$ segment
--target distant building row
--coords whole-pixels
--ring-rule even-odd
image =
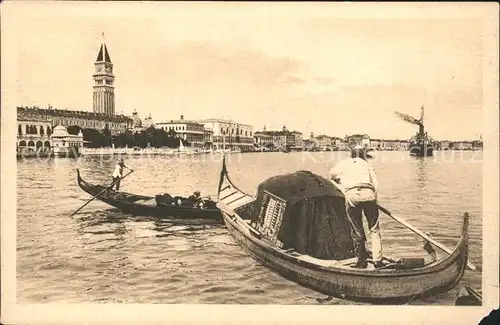
[[[255,133],[254,138],[255,145],[257,148],[276,149],[302,149],[304,145],[304,142],[302,133],[297,131],[288,131],[285,125],[281,131],[267,131],[264,127],[264,130]]]
[[[178,137],[188,141],[193,147],[201,147],[217,149],[238,149],[242,151],[249,151],[253,149],[253,126],[237,122],[231,120],[217,119],[189,120],[185,120],[182,114],[179,119],[155,123],[155,127],[174,134]]]
[[[36,107],[17,107],[17,118],[27,121],[31,120],[36,121],[44,121],[48,123],[52,126],[61,125],[66,127],[71,126],[77,126],[83,129],[88,128],[99,130],[106,128],[109,128],[112,134],[122,133],[133,128],[133,119],[123,115],[109,115],[102,113],[98,113],[82,111],[55,109],[49,106],[47,109]]]
[[[22,147],[26,146],[35,149],[41,147],[51,147],[50,135],[55,126],[77,126],[83,129],[87,128],[101,131],[106,128],[110,130],[111,136],[128,131],[135,132],[140,132],[152,126],[170,133],[174,136],[187,141],[194,147],[200,147],[219,149],[238,149],[242,151],[248,151],[253,149],[254,135],[252,126],[230,120],[217,119],[187,120],[181,115],[180,119],[154,123],[150,115],[142,121],[135,110],[131,118],[123,115],[111,115],[79,111],[53,109],[49,106],[48,110],[37,107],[17,107],[18,145]]]
[[[284,125],[281,131],[269,131],[265,129],[254,133],[252,125],[221,119],[186,120],[182,114],[179,119],[154,123],[150,115],[143,120],[139,118],[135,110],[132,117],[122,115],[110,115],[90,112],[54,109],[49,106],[48,110],[37,107],[17,107],[18,127],[18,146],[36,147],[52,147],[50,135],[56,126],[79,126],[82,130],[86,128],[100,130],[109,129],[113,136],[126,131],[140,132],[152,126],[165,131],[188,142],[194,147],[220,149],[238,149],[242,151],[250,151],[255,149],[324,150],[344,150],[355,145],[361,145],[378,150],[408,150],[409,144],[408,140],[394,140],[372,139],[366,134],[355,134],[342,138],[323,135],[314,136],[311,132],[309,139],[304,139],[301,132],[288,130]],[[475,150],[482,148],[482,141],[462,141],[458,142],[442,141],[435,144],[436,149]]]
[[[324,135],[315,136],[311,133],[310,139],[305,141],[305,147],[323,150],[345,150],[356,145],[359,145],[376,150],[387,150],[391,151],[404,150],[409,150],[409,140],[389,139],[371,139],[369,135],[365,134],[356,134],[344,137],[344,139],[336,137],[332,137]],[[482,141],[477,140],[473,141],[437,141],[433,144],[437,150],[477,150],[482,149],[483,145]]]
[[[53,127],[51,123],[44,120],[36,120],[32,119],[18,118],[17,122],[18,126],[18,132],[16,144],[17,152],[33,152],[35,151],[50,152],[57,154],[62,150],[66,150],[70,148],[82,148],[84,143],[83,136],[81,131],[76,135],[69,134],[65,126],[60,125]]]

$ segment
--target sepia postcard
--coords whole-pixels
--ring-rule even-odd
[[[1,324],[471,324],[477,324],[499,305],[499,52],[498,3],[388,3],[267,2],[5,1],[1,7],[1,154]]]

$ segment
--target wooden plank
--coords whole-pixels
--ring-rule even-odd
[[[232,201],[225,203],[228,205],[230,205],[235,202],[244,198],[247,197],[247,196],[243,194],[242,196],[232,200]]]
[[[235,194],[240,193],[239,191],[234,191],[236,192],[233,192],[228,195],[227,195],[220,199],[220,201],[224,200],[231,196]]]

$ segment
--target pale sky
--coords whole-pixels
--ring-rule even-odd
[[[308,136],[310,132],[342,137],[347,134],[367,133],[374,138],[409,138],[417,131],[417,127],[399,120],[392,111],[397,110],[418,117],[421,105],[425,105],[425,125],[430,136],[443,140],[478,139],[482,126],[483,93],[482,30],[481,21],[467,18],[468,7],[456,11],[447,18],[418,11],[403,10],[389,18],[375,9],[342,11],[346,6],[323,3],[244,3],[180,4],[154,3],[142,4],[126,3],[45,4],[25,10],[17,21],[18,84],[17,105],[62,108],[92,111],[94,62],[104,33],[116,77],[115,82],[116,112],[131,115],[135,108],[142,118],[151,113],[154,121],[176,119],[183,113],[186,119],[227,118],[253,125],[257,131],[265,125],[270,129],[278,129],[285,125]]]

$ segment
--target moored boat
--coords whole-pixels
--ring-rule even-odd
[[[77,180],[78,184],[82,190],[93,196],[98,195],[98,199],[127,213],[143,216],[151,216],[168,218],[187,219],[206,219],[222,221],[220,210],[215,206],[215,202],[211,200],[206,200],[204,208],[184,206],[174,206],[157,204],[157,198],[152,196],[145,196],[111,190],[106,190],[107,186],[95,185],[83,180],[77,168]]]
[[[221,210],[224,221],[229,231],[238,243],[256,259],[273,271],[293,281],[317,291],[332,296],[357,301],[363,301],[375,303],[403,303],[418,297],[423,297],[448,291],[461,281],[468,259],[468,214],[464,214],[460,239],[451,254],[439,261],[434,258],[408,259],[397,259],[385,258],[386,267],[376,268],[371,264],[365,269],[357,269],[351,267],[355,262],[345,208],[345,200],[341,192],[329,181],[322,177],[306,171],[277,176],[269,179],[259,185],[256,197],[242,191],[231,181],[224,160],[220,177],[218,206]]]

